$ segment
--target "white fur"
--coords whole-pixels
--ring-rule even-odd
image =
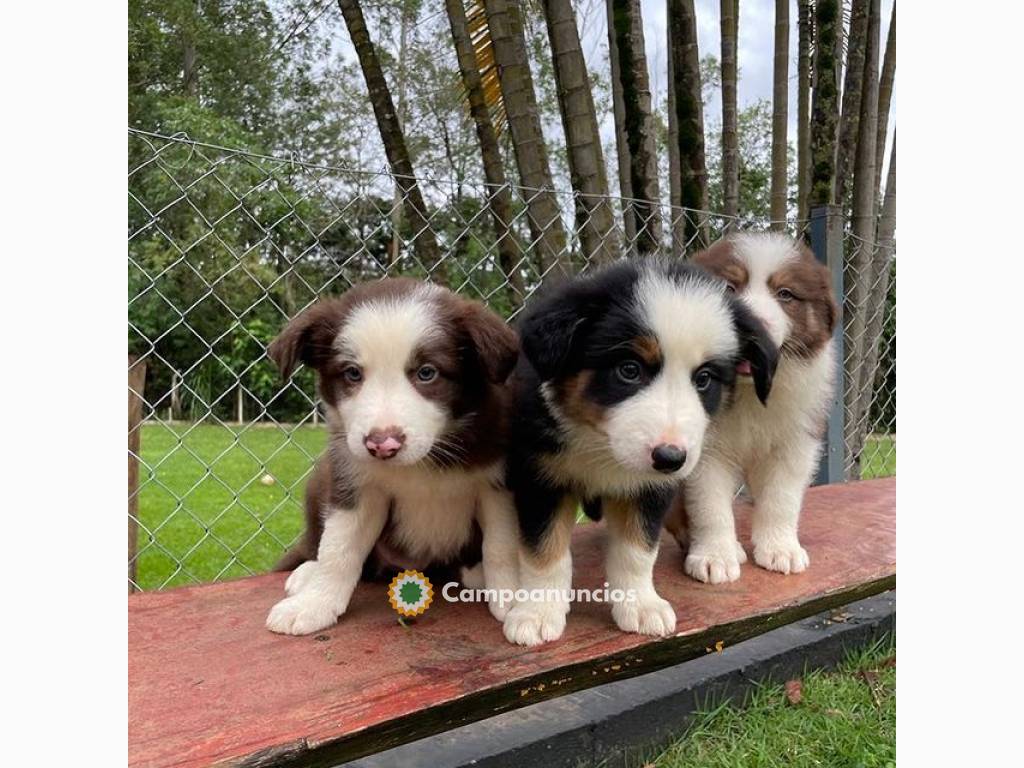
[[[809,557],[798,541],[798,521],[804,493],[814,474],[820,451],[819,435],[836,379],[836,360],[831,340],[816,356],[805,360],[784,356],[780,360],[766,407],[761,405],[749,380],[740,379],[735,404],[719,416],[705,443],[705,456],[686,484],[685,499],[690,528],[690,548],[685,561],[685,571],[694,578],[715,584],[737,580],[746,555],[736,538],[732,504],[736,490],[745,479],[755,503],[752,526],[753,560],[760,566],[783,573],[799,573],[809,566]],[[790,320],[766,286],[770,275],[793,256],[791,239],[781,235],[737,235],[735,252],[749,270],[749,286],[740,296],[765,323],[773,340],[781,346],[790,332]]]
[[[665,636],[674,632],[676,624],[676,618],[671,605],[657,594],[653,585],[652,574],[658,551],[657,547],[650,549],[640,546],[622,535],[612,535],[609,540],[606,562],[606,571],[610,590],[622,590],[625,595],[633,594],[636,599],[613,602],[612,617],[623,631],[659,636]]]
[[[356,308],[341,330],[335,342],[335,348],[344,359],[358,365],[362,371],[363,381],[352,396],[341,399],[337,409],[345,427],[349,450],[359,461],[377,461],[366,452],[364,440],[372,430],[397,426],[405,435],[405,445],[389,463],[411,465],[423,460],[448,425],[448,415],[444,409],[418,392],[409,378],[409,365],[416,349],[442,330],[437,325],[430,295],[436,288],[425,286],[412,296],[368,302]]]
[[[529,600],[517,603],[508,611],[503,628],[506,639],[515,644],[531,646],[558,639],[564,631],[570,604],[564,598],[572,586],[572,566],[571,553],[568,548],[545,567],[539,568],[521,550],[519,561],[519,589],[528,591],[543,590],[546,597],[550,597],[548,590],[559,590],[559,599]]]

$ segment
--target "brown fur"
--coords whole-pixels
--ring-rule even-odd
[[[556,398],[560,407],[567,417],[575,421],[595,428],[600,429],[604,421],[605,415],[605,409],[588,397],[586,391],[594,372],[590,370],[584,370],[562,379],[555,383]]]
[[[450,446],[445,462],[452,471],[487,466],[500,459],[505,450],[510,394],[506,381],[518,357],[518,337],[499,317],[478,302],[466,300],[447,290],[431,296],[438,323],[445,332],[414,354],[413,369],[429,361],[442,374],[429,384],[411,380],[424,396],[444,405],[458,426],[445,437],[448,445],[458,445],[457,458],[452,458]],[[299,362],[315,369],[322,400],[335,407],[341,398],[358,387],[341,375],[347,363],[337,354],[333,344],[351,312],[364,303],[389,297],[401,297],[419,289],[422,283],[404,277],[357,285],[342,296],[318,302],[291,321],[268,348],[268,354],[288,379]],[[274,570],[291,570],[306,560],[315,559],[323,529],[322,511],[326,505],[351,506],[359,496],[347,467],[348,455],[342,434],[332,434],[327,452],[318,461],[307,485],[305,506],[306,529],[301,539],[277,564]],[[479,540],[473,549],[479,561]],[[387,527],[380,541],[386,545]]]
[[[548,527],[535,547],[526,547],[521,550],[523,554],[529,557],[533,560],[536,567],[545,568],[562,555],[569,549],[572,533],[575,527],[576,519],[577,501],[574,495],[566,493],[561,500]]]

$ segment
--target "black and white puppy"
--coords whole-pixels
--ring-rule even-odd
[[[798,540],[798,521],[804,493],[816,469],[829,403],[836,381],[836,362],[832,335],[839,318],[829,272],[804,245],[781,233],[743,233],[727,237],[694,257],[694,261],[727,282],[729,289],[758,317],[781,352],[771,397],[765,406],[758,402],[755,380],[741,374],[734,405],[717,421],[705,444],[705,457],[679,495],[665,524],[685,548],[689,544],[684,570],[698,580],[717,584],[738,579],[746,554],[737,540],[731,502],[740,484],[745,482],[754,500],[751,537],[755,564],[780,573],[798,573],[806,570],[810,559]]]
[[[695,266],[652,259],[618,263],[585,277],[560,284],[528,308],[519,328],[523,352],[514,377],[516,404],[510,435],[507,482],[514,496],[522,536],[519,593],[530,592],[530,600],[516,602],[505,617],[504,632],[510,642],[531,645],[559,638],[564,630],[572,578],[570,539],[579,505],[593,518],[605,517],[609,530],[606,570],[610,593],[617,590],[636,599],[613,601],[612,614],[618,626],[626,631],[663,636],[674,631],[676,619],[671,605],[657,594],[651,579],[662,522],[678,483],[697,466],[709,422],[730,397],[741,360],[749,363],[760,399],[768,397],[777,356],[775,346],[750,311],[727,294],[726,285]]]
[[[484,587],[497,590],[515,590],[518,534],[511,499],[503,484],[509,393],[506,381],[519,355],[516,335],[502,320],[479,303],[462,299],[447,289],[409,279],[390,279],[356,286],[339,298],[320,302],[296,317],[270,346],[269,353],[287,379],[299,361],[315,369],[329,427],[329,443],[308,484],[306,500],[307,526],[305,536],[278,566],[279,571],[296,568],[286,584],[287,598],[274,605],[265,623],[274,632],[298,635],[312,633],[333,624],[346,609],[359,578],[387,577],[402,569],[459,571],[482,563]],[[500,620],[508,608],[493,600],[488,605]]]

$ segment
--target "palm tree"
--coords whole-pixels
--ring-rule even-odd
[[[493,50],[487,49],[488,62],[481,62],[473,46],[463,0],[445,0],[460,73],[480,147],[485,177],[488,188],[488,205],[495,230],[500,266],[511,287],[513,306],[520,306],[524,296],[524,289],[520,266],[520,249],[511,229],[512,215],[512,200],[504,169],[496,131],[491,116],[481,71],[487,71],[495,87],[497,83],[493,70]]]
[[[652,112],[650,87],[645,50],[642,18],[639,0],[609,0],[612,4],[614,37],[619,60],[619,74],[624,110],[624,120],[630,160],[630,182],[637,228],[636,247],[640,254],[656,252],[660,245],[662,231],[655,137],[655,124]]]
[[[788,111],[789,0],[776,0],[775,7],[774,63],[773,82],[772,164],[771,187],[771,209],[772,228],[785,230],[788,191],[787,168],[788,143],[787,139]]]
[[[687,220],[685,239],[699,249],[707,244],[707,225],[704,212],[707,208],[707,180],[699,56],[693,0],[668,0],[668,22],[672,44],[670,59],[673,71],[674,104],[678,137],[680,180],[680,205],[698,211],[697,220]]]
[[[810,137],[810,187],[808,197],[808,207],[828,205],[832,201],[835,173],[835,158],[836,132],[839,108],[838,95],[838,75],[837,40],[842,21],[838,0],[816,0],[814,10],[814,83]]]
[[[391,171],[397,185],[401,188],[405,217],[415,235],[414,244],[418,259],[429,268],[440,263],[440,252],[429,222],[429,216],[417,181],[404,136],[386,80],[364,19],[359,0],[338,0],[340,8],[358,57]]]
[[[738,216],[739,192],[739,165],[737,111],[737,51],[738,29],[738,0],[720,0],[721,57],[722,135],[723,212],[726,217]],[[733,223],[730,217],[725,222],[726,230]]]
[[[571,182],[575,194],[576,226],[585,257],[600,262],[611,261],[618,255],[614,232],[614,219],[608,196],[608,184],[597,119],[589,77],[570,0],[544,0],[543,7],[551,47],[556,88],[566,142]]]
[[[809,214],[810,154],[810,111],[811,77],[811,0],[798,0],[798,104],[797,127],[797,217],[799,221],[807,221]]]
[[[557,277],[568,275],[565,256],[566,238],[554,189],[533,81],[528,60],[522,21],[517,0],[484,0],[487,24],[501,88],[503,106],[510,131],[533,243],[538,252],[541,274],[553,274]]]

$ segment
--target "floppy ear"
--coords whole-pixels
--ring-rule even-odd
[[[779,351],[776,345],[768,335],[762,323],[739,301],[733,303],[734,311],[740,343],[740,353],[741,359],[749,362],[754,382],[755,391],[762,404],[766,404],[771,388],[779,357]]]
[[[563,283],[529,309],[520,326],[520,336],[524,354],[537,371],[542,381],[548,381],[562,373],[570,359],[577,338],[583,326],[589,322],[594,312],[593,302],[580,289],[580,283]]]
[[[268,347],[268,355],[280,370],[284,379],[288,379],[299,362],[311,367],[317,367],[329,358],[331,343],[340,326],[341,316],[339,304],[333,301],[322,301],[307,309],[292,319]]]
[[[500,317],[480,303],[473,301],[465,301],[461,318],[461,323],[473,346],[476,355],[488,379],[495,383],[504,382],[511,373],[517,361],[519,353],[519,343],[517,335]]]

